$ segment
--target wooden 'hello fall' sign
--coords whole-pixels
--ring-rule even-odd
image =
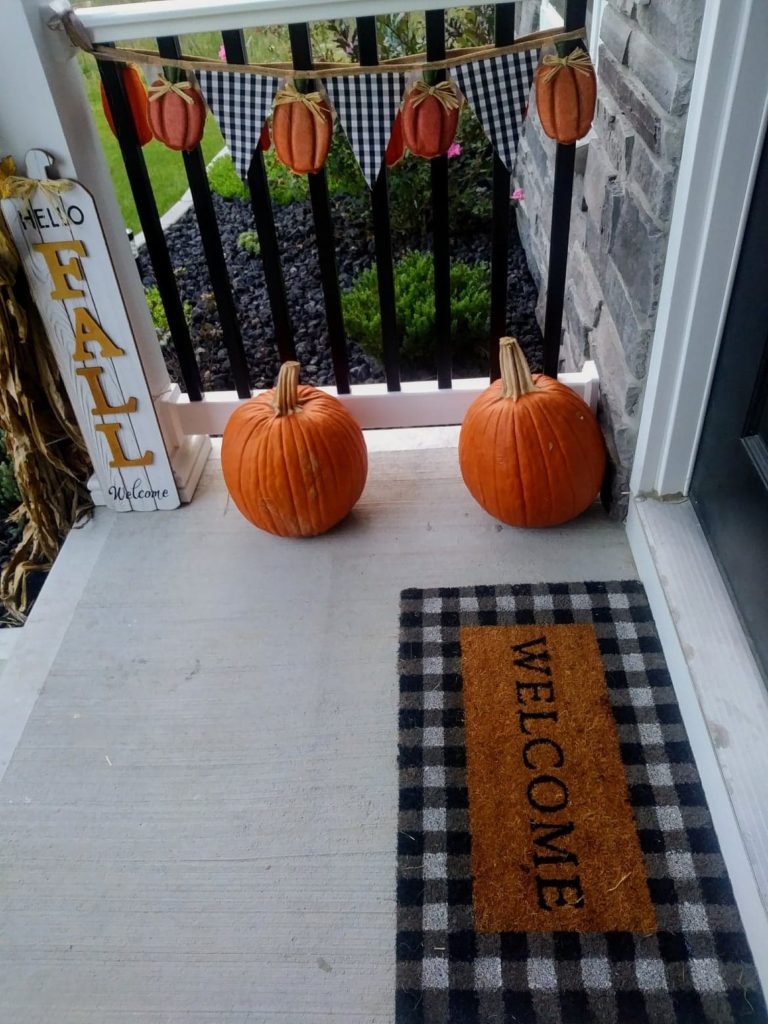
[[[30,287],[54,351],[62,377],[90,452],[99,485],[109,508],[121,511],[173,509],[181,503],[126,311],[92,196],[79,182],[50,182],[46,172],[53,158],[38,149],[27,154],[27,184],[16,178],[19,194],[2,199],[3,213],[21,257]]]

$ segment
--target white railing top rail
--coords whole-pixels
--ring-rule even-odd
[[[217,31],[324,20],[446,8],[446,0],[332,0],[149,0],[145,2],[77,8],[76,14],[94,43],[106,43],[146,37],[173,36],[198,32]],[[484,0],[462,0],[462,6],[479,6]]]

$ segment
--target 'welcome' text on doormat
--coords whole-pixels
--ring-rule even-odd
[[[543,584],[404,591],[401,602],[397,982],[397,1024],[666,1024],[670,1022],[766,1022],[766,1014],[756,974],[644,591],[637,581]]]
[[[464,703],[475,928],[479,931],[655,931],[655,919],[622,765],[616,727],[607,694],[594,627],[587,625],[464,627],[460,632]]]

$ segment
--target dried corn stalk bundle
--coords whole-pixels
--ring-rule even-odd
[[[28,603],[27,578],[30,571],[48,571],[69,529],[89,517],[93,507],[85,484],[91,472],[90,460],[59,375],[52,352],[31,299],[16,250],[4,220],[0,214],[0,428],[6,432],[6,444],[22,499],[10,518],[22,527],[21,537],[0,577],[0,598],[13,618],[23,622]]]

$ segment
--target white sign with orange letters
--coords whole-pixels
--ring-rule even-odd
[[[92,196],[76,181],[49,181],[45,169],[53,160],[39,149],[27,154],[27,179],[15,178],[9,197],[2,200],[3,213],[21,257],[34,299],[55,352],[57,362],[93,462],[95,473],[108,507],[119,511],[174,509],[181,503],[119,287]]]

